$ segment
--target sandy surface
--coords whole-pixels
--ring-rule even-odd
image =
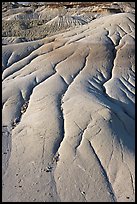
[[[102,17],[73,30],[59,34],[36,41],[5,45],[3,47],[2,63],[3,67],[2,80],[3,110],[2,114],[3,130],[3,202],[81,202],[115,202],[119,201],[130,202],[135,202],[135,155],[134,151],[135,117],[134,103],[135,89],[135,60],[134,56],[135,50],[135,25],[134,14],[126,13],[120,13]]]

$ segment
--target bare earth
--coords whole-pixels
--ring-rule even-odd
[[[3,133],[2,138],[3,142],[2,147],[3,193],[3,202],[122,202],[135,202],[135,158],[134,147],[135,143],[134,139],[135,135],[135,61],[135,15],[130,13],[119,13],[117,14],[107,15],[73,29],[69,31],[46,37],[42,39],[28,42],[11,43],[2,46],[2,80],[3,111],[2,113]]]

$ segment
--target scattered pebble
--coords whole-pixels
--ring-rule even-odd
[[[61,155],[58,154],[54,156],[53,159],[53,163],[54,161],[57,162],[59,161],[59,156]]]
[[[51,172],[52,168],[53,167],[48,166],[47,168],[46,166],[46,172]]]
[[[33,198],[33,201],[36,201],[36,198]]]
[[[7,154],[7,152],[2,153],[5,154]]]
[[[85,192],[83,191],[82,190],[81,194],[85,195]]]
[[[18,182],[19,184],[21,181],[21,179],[19,179]]]

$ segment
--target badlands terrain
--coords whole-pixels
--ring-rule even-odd
[[[135,11],[134,2],[119,3],[115,2],[94,2],[85,4],[81,2],[53,4],[41,2],[41,4],[35,3],[26,6],[11,2],[3,2],[2,8],[2,112],[2,202],[135,202],[135,196],[135,82]]]

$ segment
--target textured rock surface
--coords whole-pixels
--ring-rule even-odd
[[[25,7],[19,4],[13,4],[13,2],[2,2],[2,37],[13,37],[20,38],[25,37],[28,41],[41,39],[47,36],[51,36],[58,33],[63,32],[67,30],[73,30],[75,26],[79,27],[82,25],[87,24],[94,20],[103,16],[124,12],[129,13],[135,13],[135,2],[29,2],[30,4],[25,6]]]
[[[135,201],[135,169],[134,152],[135,114],[134,107],[135,85],[135,65],[134,60],[135,38],[134,33],[135,27],[134,14],[122,13],[103,17],[95,20],[88,24],[74,30],[42,39],[37,41],[2,46],[3,55],[2,59],[3,67],[2,81],[3,91],[3,159],[3,202],[32,202],[36,201],[41,202],[55,201],[84,202],[91,202],[96,201],[101,202],[130,201]]]

